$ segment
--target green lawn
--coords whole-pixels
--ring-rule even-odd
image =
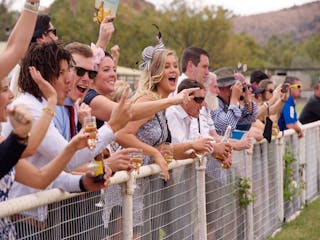
[[[274,238],[269,238],[269,240],[320,240],[320,198],[318,198],[306,206],[305,207],[297,218],[289,223],[287,223],[282,227],[281,231],[276,234]]]

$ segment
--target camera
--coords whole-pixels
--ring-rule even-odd
[[[288,91],[288,89],[289,85],[285,83],[286,84],[282,84],[281,88],[281,92],[283,93],[287,93]]]

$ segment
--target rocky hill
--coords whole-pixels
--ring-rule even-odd
[[[277,11],[266,13],[254,15],[234,17],[232,20],[234,27],[234,31],[237,33],[243,33],[252,37],[259,43],[262,44],[266,43],[271,36],[276,35],[292,34],[295,41],[300,41],[316,33],[320,32],[320,1],[316,1],[314,2],[305,4],[300,6],[296,6],[289,8]]]

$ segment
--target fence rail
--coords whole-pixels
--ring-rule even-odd
[[[235,152],[233,156],[233,166],[228,170],[221,170],[215,165],[210,174],[206,168],[210,169],[209,164],[219,164],[211,159],[188,159],[174,162],[170,164],[171,179],[165,183],[159,174],[160,168],[156,165],[142,166],[138,176],[124,172],[118,172],[110,179],[110,184],[104,197],[107,205],[103,208],[95,207],[100,198],[100,192],[77,194],[72,194],[56,189],[52,189],[10,200],[0,203],[0,218],[10,218],[17,232],[17,239],[134,239],[248,239],[265,239],[282,226],[284,220],[291,218],[308,202],[319,194],[319,182],[320,178],[319,163],[319,133],[320,121],[303,126],[305,137],[299,140],[293,130],[288,130],[282,133],[269,144],[265,141],[257,142],[250,151],[243,151]],[[237,184],[240,176],[250,179],[253,193],[256,197],[254,203],[240,208]],[[288,148],[296,160],[289,166],[292,174],[290,185],[284,190],[284,181],[286,177],[283,159],[283,155],[288,153]],[[40,222],[27,215],[31,209],[48,206],[48,216],[46,222]],[[292,196],[288,199],[284,199],[284,191],[292,191]]]

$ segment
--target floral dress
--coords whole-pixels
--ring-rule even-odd
[[[4,240],[8,240],[15,239],[15,237],[16,233],[13,225],[9,217],[3,217],[5,218],[0,218],[0,239]],[[9,191],[14,181],[14,177],[15,173],[14,169],[12,168],[8,174],[3,177],[0,181],[0,201],[2,202],[7,200],[8,198]]]

